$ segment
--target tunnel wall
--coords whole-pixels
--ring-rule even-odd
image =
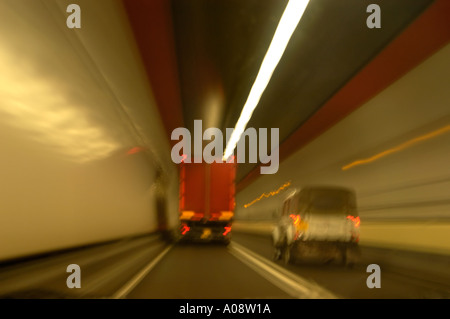
[[[81,8],[81,29],[69,29],[66,25],[68,1],[5,0],[0,3],[0,206],[0,261],[66,248],[152,232],[157,228],[155,195],[162,186],[168,204],[169,225],[175,226],[177,214],[176,205],[178,197],[176,167],[171,163],[169,146],[140,58],[120,1],[77,1]],[[164,184],[155,183],[156,172],[162,173]]]
[[[278,212],[282,200],[292,188],[310,184],[326,184],[348,186],[356,191],[361,220],[361,243],[382,246],[445,253],[450,253],[450,149],[450,91],[447,86],[450,81],[450,45],[447,45],[362,106],[357,110],[281,163],[278,173],[261,177],[237,195],[236,218],[241,221],[250,220],[270,221]],[[290,186],[271,198],[261,200],[246,208],[242,207],[264,193],[276,190],[288,181]],[[364,164],[354,166],[346,170],[341,169],[356,160],[373,159]],[[264,229],[271,229],[260,225]]]

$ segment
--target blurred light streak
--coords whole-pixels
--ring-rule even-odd
[[[287,182],[281,186],[275,191],[272,191],[268,193],[264,193],[250,203],[244,205],[244,208],[247,208],[257,202],[263,199],[264,198],[266,198],[277,195],[279,193],[284,189],[290,186],[291,184],[290,180],[289,182]]]
[[[228,142],[223,157],[224,162],[232,155],[237,144],[258,103],[270,80],[272,75],[280,60],[287,46],[289,41],[299,22],[310,0],[290,0],[287,5],[280,20],[268,50],[264,58],[257,76],[231,136]]]
[[[341,170],[347,170],[355,166],[366,164],[373,162],[381,158],[396,152],[398,152],[410,147],[417,143],[439,136],[450,131],[450,124],[441,128],[421,136],[414,138],[395,147],[388,149],[377,154],[371,157],[365,159],[357,160],[349,164],[342,167]]]

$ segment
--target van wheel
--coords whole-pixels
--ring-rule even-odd
[[[288,264],[291,260],[291,247],[286,245],[283,249],[282,254],[282,260],[284,264]]]
[[[276,261],[280,259],[281,259],[281,255],[282,255],[280,248],[275,248],[274,250],[273,257],[272,257],[274,261]]]
[[[351,269],[355,267],[355,262],[351,260],[346,259],[345,263],[345,267],[350,268],[351,268]]]
[[[347,251],[348,250],[344,250],[342,254],[342,263],[344,267],[350,268],[354,268],[355,262],[354,260]]]

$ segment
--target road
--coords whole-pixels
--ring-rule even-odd
[[[382,254],[373,249],[363,247],[363,257],[360,263],[351,268],[346,268],[336,264],[319,265],[298,263],[285,265],[280,261],[276,262],[271,261],[272,249],[268,237],[239,233],[234,233],[232,243],[228,246],[217,244],[166,244],[154,236],[135,238],[95,246],[17,263],[3,265],[0,269],[0,295],[6,298],[90,298],[169,299],[287,299],[295,298],[306,299],[314,298],[375,299],[450,298],[450,281],[446,278],[428,273],[396,268],[381,258]],[[80,264],[81,272],[81,289],[67,289],[66,280],[69,275],[66,271],[67,264]],[[368,275],[366,268],[371,263],[379,264],[381,268],[381,288],[368,288],[366,282]],[[448,265],[448,257],[442,265]]]

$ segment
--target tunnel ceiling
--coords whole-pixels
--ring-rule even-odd
[[[203,119],[203,130],[207,127],[231,128],[235,125],[287,2],[286,0],[201,0],[143,1],[123,0],[128,14],[168,135],[175,127],[182,126],[192,130],[194,119]],[[353,77],[375,57],[434,1],[430,0],[365,1],[359,0],[311,0],[247,127],[262,128],[279,128],[281,143],[296,131]],[[369,13],[365,12],[370,3],[378,3],[381,9],[381,29],[369,29],[365,23]],[[256,164],[239,164],[237,181],[241,180],[253,170]]]

